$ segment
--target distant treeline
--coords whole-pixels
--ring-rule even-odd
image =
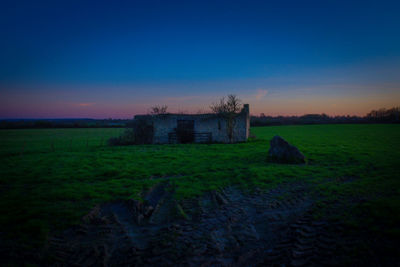
[[[0,129],[8,129],[45,128],[121,128],[126,126],[129,120],[115,119],[104,119],[100,120],[96,119],[16,119],[12,120],[0,120]]]
[[[325,114],[308,114],[301,116],[278,116],[274,117],[270,116],[265,116],[264,114],[260,114],[260,116],[251,116],[250,122],[251,126],[260,126],[283,125],[290,125],[313,124],[354,124],[361,123],[359,124],[372,123],[400,123],[400,107],[394,107],[396,108],[374,110],[369,113],[364,117],[356,116],[329,116]]]
[[[400,119],[400,107],[394,107],[390,109],[388,109],[382,108],[378,110],[373,110],[369,113],[368,113],[366,117],[370,120],[372,121],[385,122],[396,122],[398,123]]]
[[[250,121],[251,126],[263,126],[286,125],[293,125],[316,124],[342,124],[347,123],[351,124],[358,123],[367,123],[369,122],[366,117],[350,116],[338,116],[332,117],[325,114],[308,114],[301,116],[278,116],[274,117],[270,116],[265,116],[261,114],[260,116],[251,116]]]
[[[252,115],[250,119],[251,126],[291,125],[314,124],[335,124],[380,123],[400,123],[400,107],[396,107],[389,109],[385,109],[373,110],[363,117],[357,116],[329,116],[325,114],[309,114],[301,116],[276,116],[274,117],[261,114],[257,116]],[[94,119],[17,119],[13,120],[0,120],[0,129],[13,129],[36,128],[119,128],[126,127],[131,120],[123,119],[104,119],[100,120]]]

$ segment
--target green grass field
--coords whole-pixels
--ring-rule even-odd
[[[119,135],[123,129],[66,129],[32,130],[0,130],[0,225],[4,235],[16,239],[44,241],[50,231],[64,228],[75,223],[96,204],[116,199],[140,198],[140,193],[154,184],[167,179],[174,185],[177,199],[188,198],[199,195],[208,190],[219,189],[231,184],[236,184],[247,190],[272,188],[280,183],[303,181],[315,185],[312,193],[321,194],[331,201],[341,202],[347,207],[340,216],[350,222],[359,223],[354,217],[360,214],[364,215],[362,222],[372,226],[377,222],[384,224],[387,232],[399,234],[400,214],[400,125],[316,125],[302,126],[259,127],[250,129],[256,138],[245,143],[231,144],[142,145],[138,146],[110,147],[105,144],[109,137]],[[281,165],[267,162],[267,152],[269,148],[269,139],[278,134],[300,149],[308,159],[308,165]],[[321,217],[330,208],[321,202]],[[352,199],[362,200],[353,203]]]

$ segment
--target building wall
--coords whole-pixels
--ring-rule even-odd
[[[194,120],[194,131],[197,133],[212,133],[212,142],[216,142],[229,143],[229,139],[227,131],[227,126],[226,119],[216,114],[183,115],[177,114],[166,114],[164,115],[144,115],[135,116],[135,118],[145,119],[147,123],[153,125],[154,129],[153,143],[160,144],[169,143],[169,133],[175,132],[177,127],[177,120]],[[250,120],[249,113],[249,109],[248,105],[244,105],[242,112],[238,114],[235,119],[234,136],[233,142],[245,142],[249,135]]]

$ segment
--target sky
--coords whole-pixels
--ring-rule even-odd
[[[4,1],[0,2],[0,119],[11,118],[130,118],[136,114],[147,113],[153,105],[168,105],[169,112],[207,112],[211,103],[228,94],[235,94],[245,103],[249,103],[251,114],[282,115],[301,115],[311,113],[325,113],[329,115],[364,115],[373,109],[400,106],[400,1],[248,1],[132,1],[62,1]]]

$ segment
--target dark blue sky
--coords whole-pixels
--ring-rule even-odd
[[[398,104],[400,99],[400,5],[397,1],[160,1],[2,1],[0,11],[0,90],[1,98],[0,117],[130,117],[135,113],[146,112],[146,107],[159,103],[168,103],[172,112],[181,109],[192,111],[207,107],[212,100],[228,93],[234,93],[252,105],[254,113],[295,114],[314,112],[363,114],[370,109]]]

